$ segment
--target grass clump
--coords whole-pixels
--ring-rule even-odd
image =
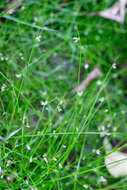
[[[98,2],[97,0],[93,1],[70,1],[64,4],[60,1],[54,1],[48,0],[43,2],[39,0],[35,1],[31,0],[22,2],[21,8],[12,15],[5,14],[6,21],[1,21],[0,40],[0,85],[1,89],[0,102],[0,161],[0,185],[1,189],[56,189],[60,190],[73,189],[126,189],[127,183],[126,177],[115,179],[107,172],[104,161],[105,152],[103,146],[103,136],[107,134],[109,139],[116,137],[122,140],[126,140],[126,92],[126,66],[122,69],[112,68],[113,64],[119,65],[120,63],[125,62],[127,46],[126,45],[126,20],[123,25],[97,16],[93,17],[81,13],[86,10],[93,12],[104,9],[110,6],[110,2],[104,1]],[[80,93],[68,94],[81,80],[84,80],[92,69],[97,63],[103,75],[91,83],[80,97]],[[90,63],[87,70],[83,66]],[[80,39],[76,44],[75,37]],[[2,2],[0,7],[4,8]]]

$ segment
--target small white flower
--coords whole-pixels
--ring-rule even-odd
[[[10,178],[11,180],[10,176],[7,176],[6,179],[7,182],[10,182]]]
[[[116,64],[115,62],[112,66],[113,70],[114,69],[118,68],[116,66]]]
[[[45,157],[44,156],[44,160],[47,164],[48,163],[48,159]]]
[[[22,75],[20,74],[16,74],[17,79],[18,78],[21,78]]]
[[[6,13],[11,14],[15,13],[14,12],[14,11],[15,10],[11,9]]]
[[[59,168],[62,168],[62,166],[60,162],[59,164]]]
[[[4,61],[4,57],[1,57],[1,59],[0,57],[1,61]]]
[[[54,161],[58,161],[57,160],[54,156],[53,159]]]
[[[20,57],[24,55],[23,54],[21,51],[19,54]]]
[[[57,106],[58,113],[59,112],[63,111],[61,110],[63,109],[59,106]]]
[[[73,37],[74,42],[76,43],[81,39],[79,37]]]
[[[48,101],[41,101],[41,105],[44,106],[48,104]]]
[[[113,130],[115,133],[117,131],[117,127],[114,127]]]
[[[34,17],[34,20],[35,22],[38,21],[38,17]]]
[[[22,59],[20,60],[24,60],[24,57],[23,56],[19,57]]]
[[[26,123],[26,127],[29,128],[30,128],[30,127],[29,123]]]
[[[47,157],[47,154],[45,153],[44,152],[43,157]]]
[[[104,112],[107,113],[108,111],[108,109],[105,109]]]
[[[89,185],[85,184],[82,186],[86,189],[89,187],[87,186]]]
[[[31,149],[32,148],[28,145],[26,145],[27,150],[30,151]]]
[[[44,96],[48,95],[47,94],[47,92],[45,91],[41,91],[41,94]]]
[[[99,100],[101,103],[104,102],[104,97],[101,97]]]
[[[37,36],[36,39],[36,40],[40,42],[41,40],[41,36]]]
[[[66,146],[64,145],[61,146],[64,148],[66,148]]]
[[[79,96],[82,96],[83,92],[84,91],[79,91],[81,92],[77,92],[78,97]]]
[[[98,128],[99,131],[105,131],[105,126],[104,125],[100,125]]]
[[[107,128],[110,128],[111,126],[110,122],[109,124],[108,122]]]
[[[26,8],[23,6],[20,8],[23,10]]]
[[[106,180],[103,176],[100,176],[99,181],[103,183],[106,183],[107,182],[107,178]]]
[[[97,156],[98,155],[100,155],[100,150],[98,148],[96,151]]]
[[[8,160],[6,165],[7,167],[11,165],[12,161],[10,160]]]
[[[60,100],[60,103],[58,104],[62,105],[64,102],[64,100]]]
[[[7,84],[3,84],[1,88],[2,93],[3,92],[7,86],[5,85]]]
[[[106,131],[102,131],[101,133],[100,131],[100,137],[109,136],[110,134],[110,133]]]
[[[89,67],[89,64],[85,64],[84,67],[86,69],[90,68]]]
[[[98,87],[99,86],[103,83],[99,80],[97,82]]]
[[[30,163],[32,163],[32,155],[30,158]]]

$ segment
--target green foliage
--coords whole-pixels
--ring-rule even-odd
[[[127,178],[117,179],[113,179],[108,173],[104,163],[103,132],[109,135],[109,139],[117,135],[117,137],[125,141],[127,128],[126,119],[126,96],[127,92],[126,83],[127,68],[113,70],[112,65],[114,64],[118,65],[126,60],[127,43],[126,42],[127,32],[126,27],[127,23],[121,24],[96,16],[89,16],[82,13],[86,11],[92,12],[102,10],[110,6],[112,2],[108,1],[87,0],[73,1],[64,4],[60,1],[47,0],[42,2],[41,0],[31,1],[26,0],[20,9],[12,15],[5,15],[6,21],[4,22],[0,21],[1,28],[0,33],[0,86],[1,90],[0,95],[0,137],[5,138],[14,131],[21,127],[21,130],[6,141],[0,139],[0,164],[1,170],[0,185],[1,189],[5,188],[12,189],[52,189],[65,190],[72,189],[76,190],[85,189],[88,184],[88,189],[109,189],[113,188],[122,189],[126,189],[127,182]],[[92,69],[97,63],[102,73],[101,78],[92,82],[81,96],[69,93],[77,84],[79,80],[84,80]],[[84,64],[90,63],[88,70],[84,68]],[[12,182],[7,182],[9,176],[13,177]],[[79,42],[75,42],[74,37],[80,38]],[[102,175],[107,181],[102,180]],[[2,8],[4,2],[0,2]],[[97,83],[100,79],[101,84]]]

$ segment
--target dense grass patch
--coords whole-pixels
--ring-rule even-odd
[[[116,137],[122,140],[126,140],[127,124],[126,109],[127,98],[126,77],[127,71],[126,67],[121,69],[112,67],[113,63],[117,65],[126,62],[127,42],[126,44],[127,32],[126,28],[127,24],[126,19],[124,25],[96,16],[83,15],[84,11],[92,12],[102,10],[110,6],[114,1],[105,0],[101,1],[96,0],[92,1],[88,0],[71,0],[67,3],[63,4],[60,0],[48,0],[43,2],[40,0],[25,0],[18,11],[11,15],[5,14],[6,20],[0,22],[1,27],[0,32],[0,117],[0,189],[51,189],[55,190],[82,189],[126,189],[127,183],[127,177],[115,179],[107,172],[104,161],[105,152],[103,146],[103,136],[108,135],[108,138]],[[69,93],[80,81],[85,79],[93,68],[97,63],[102,73],[101,77],[93,81],[81,95],[77,93],[71,94]],[[7,2],[0,2],[0,8],[7,6]],[[89,63],[88,70],[83,66]],[[80,39],[76,44],[75,37]]]

